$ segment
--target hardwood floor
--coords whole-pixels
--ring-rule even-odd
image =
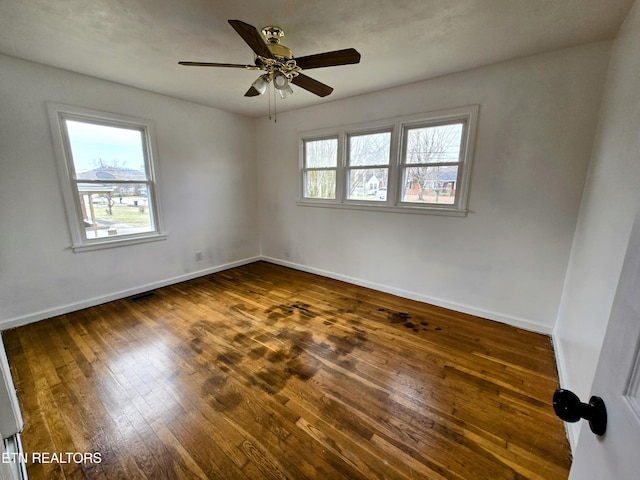
[[[331,479],[567,479],[570,459],[563,423],[552,414],[551,397],[558,384],[550,338],[504,325],[266,263],[260,262],[157,290],[151,295],[118,301],[2,332],[26,423],[22,437],[30,479],[89,478]],[[31,457],[39,452],[58,453],[58,459]],[[78,463],[74,452],[86,454],[89,461]]]

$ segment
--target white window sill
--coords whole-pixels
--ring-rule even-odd
[[[391,205],[370,203],[352,202],[337,203],[334,201],[320,201],[298,200],[296,205],[307,207],[318,207],[355,210],[394,213],[402,213],[432,215],[447,216],[466,217],[469,211],[450,207],[423,206],[403,205]]]
[[[127,237],[110,239],[106,240],[90,241],[85,243],[72,245],[71,248],[75,253],[88,251],[92,251],[113,248],[157,241],[162,241],[167,239],[167,234],[159,234],[155,233],[145,236]]]

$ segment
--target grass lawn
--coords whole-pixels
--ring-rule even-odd
[[[108,215],[108,206],[105,204],[95,204],[94,209],[96,219],[115,224],[123,224],[135,227],[151,227],[150,211],[147,205],[139,206],[124,203],[122,204],[116,203],[112,208],[112,215]]]

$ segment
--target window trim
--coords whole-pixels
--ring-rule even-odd
[[[317,202],[333,202],[340,196],[338,185],[338,172],[340,168],[340,162],[341,140],[338,135],[329,134],[327,135],[321,135],[304,138],[300,143],[300,167],[302,174],[302,180],[300,193],[300,197],[309,200]],[[306,153],[306,143],[310,142],[326,140],[333,140],[334,138],[337,142],[336,165],[335,167],[308,167],[305,165]],[[307,197],[305,196],[306,184],[306,173],[310,171],[336,171],[336,181],[335,198],[321,198]]]
[[[298,132],[299,158],[300,170],[298,176],[299,187],[298,206],[341,208],[360,210],[455,216],[466,216],[468,212],[469,193],[479,106],[479,104],[388,119],[380,119],[370,122],[332,127],[323,129]],[[401,201],[402,195],[403,152],[406,130],[420,126],[439,125],[456,122],[458,120],[465,120],[461,143],[461,160],[458,173],[458,186],[454,204],[421,204]],[[348,135],[382,132],[391,130],[391,141],[387,197],[385,201],[368,201],[347,198],[348,164]],[[336,174],[336,199],[317,199],[304,197],[304,180],[302,169],[304,162],[304,141],[338,136],[338,168]]]
[[[163,240],[168,237],[163,230],[163,222],[158,193],[158,175],[156,161],[155,128],[152,120],[56,103],[47,103],[48,114],[56,158],[57,168],[71,239],[71,249],[75,252],[89,251]],[[87,238],[83,232],[83,222],[77,185],[81,183],[97,183],[74,178],[75,167],[71,158],[69,139],[64,121],[68,119],[92,124],[139,129],[143,134],[143,149],[145,156],[145,167],[147,179],[142,182],[138,181],[133,183],[146,183],[149,187],[147,192],[154,231],[110,237]]]
[[[394,129],[392,125],[387,127],[373,128],[362,130],[345,130],[344,135],[345,150],[344,169],[344,203],[367,205],[383,205],[385,201],[366,200],[349,198],[348,194],[350,187],[350,173],[352,170],[373,169],[387,169],[387,196],[389,191],[389,186],[391,182],[392,160],[393,155],[392,153],[394,146]],[[389,162],[386,164],[359,166],[355,166],[350,165],[350,138],[353,137],[381,133],[390,133]]]

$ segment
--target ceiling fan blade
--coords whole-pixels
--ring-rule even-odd
[[[259,70],[259,67],[252,65],[233,64],[225,63],[196,62],[184,61],[180,61],[179,64],[186,66],[194,66],[217,67],[240,68],[255,70]]]
[[[246,97],[253,97],[261,95],[260,92],[254,87],[252,85],[244,95]]]
[[[324,97],[330,94],[333,90],[333,88],[314,79],[303,74],[299,74],[291,79],[291,83],[292,83],[304,89],[321,97]]]
[[[261,34],[255,27],[239,20],[228,20],[229,23],[257,55],[268,58],[273,59],[274,57]]]
[[[303,69],[308,69],[326,67],[359,63],[361,56],[359,52],[352,48],[347,49],[328,52],[296,58],[295,59],[297,65]]]

